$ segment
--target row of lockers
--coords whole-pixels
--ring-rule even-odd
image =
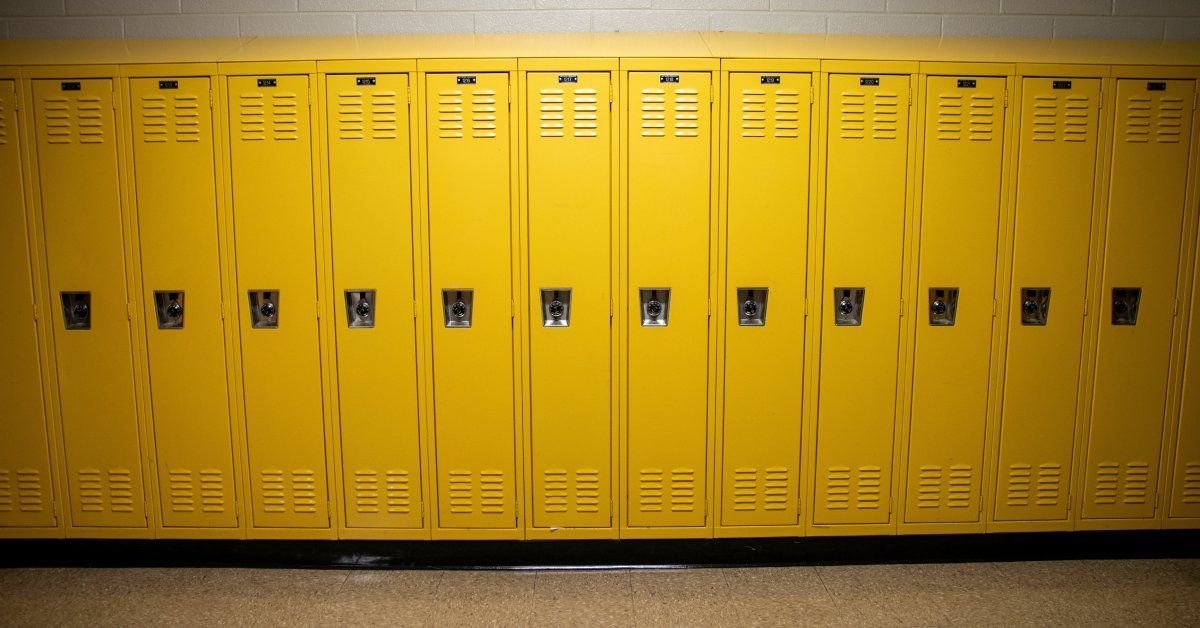
[[[0,174],[3,178],[4,291],[3,305],[5,436],[0,443],[0,524],[5,535],[160,536],[530,538],[817,534],[1194,525],[1200,515],[1200,415],[1183,384],[1196,200],[1196,78],[1170,69],[1161,77],[932,75],[891,72],[721,72],[705,63],[547,72],[495,69],[494,63],[411,72],[74,78],[65,76],[0,81]]]

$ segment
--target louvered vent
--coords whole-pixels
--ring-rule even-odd
[[[297,94],[290,92],[273,92],[269,95],[261,93],[244,93],[239,98],[239,116],[241,128],[241,139],[245,141],[262,141],[268,139],[279,141],[299,140],[299,127],[300,108]]]
[[[917,508],[964,508],[969,506],[974,482],[974,471],[972,466],[959,464],[946,468],[941,465],[925,465],[920,467],[917,494]]]
[[[77,96],[65,96],[59,95],[43,98],[39,105],[42,122],[42,131],[45,141],[50,144],[69,144],[77,142],[81,144],[100,144],[105,142],[102,108],[103,104],[99,96],[84,93]]]
[[[992,94],[973,93],[968,96],[954,92],[939,95],[937,107],[936,128],[938,140],[955,141],[966,139],[970,141],[990,141],[994,139],[995,115],[995,98]]]
[[[575,137],[598,137],[598,112],[599,94],[595,88],[579,88],[569,91],[559,88],[547,88],[539,91],[539,133],[541,137],[564,137],[568,134]]]
[[[785,89],[770,90],[757,88],[743,90],[741,94],[739,120],[741,136],[749,138],[764,138],[769,136],[779,138],[800,138],[800,91]]]
[[[640,127],[642,137],[664,137],[669,135],[677,137],[699,137],[700,128],[699,124],[700,102],[699,91],[693,88],[678,87],[670,90],[662,88],[646,88],[642,90],[640,101]]]
[[[170,503],[171,511],[179,513],[193,513],[197,511],[210,514],[226,513],[227,501],[225,482],[222,471],[218,469],[203,469],[197,472],[182,468],[169,470]]]
[[[77,470],[76,478],[81,510],[85,512],[98,512],[129,513],[133,512],[133,497],[134,491],[132,473],[126,469],[111,469],[106,472],[99,469],[89,468]]]
[[[448,479],[450,502],[450,512],[454,514],[500,514],[504,512],[507,493],[506,479],[502,471],[493,469],[485,469],[477,473],[464,469],[450,470]]]
[[[263,511],[274,514],[290,513],[303,514],[313,514],[318,511],[316,477],[315,471],[307,469],[298,469],[288,472],[278,469],[263,469],[259,475]]]
[[[733,510],[740,512],[773,511],[781,511],[787,509],[791,473],[787,467],[777,466],[766,468],[760,472],[757,468],[747,467],[738,467],[734,473]]]
[[[1085,95],[1070,95],[1061,97],[1056,95],[1036,95],[1034,105],[1032,139],[1038,141],[1086,142],[1089,129],[1089,119],[1090,97]]]
[[[13,471],[8,469],[0,469],[0,512],[12,512],[17,511],[26,513],[43,511],[46,507],[40,471],[36,469],[26,468]]]
[[[855,469],[845,466],[832,466],[827,469],[826,478],[826,508],[833,510],[846,510],[852,507],[861,510],[873,510],[881,508],[882,467],[875,465],[864,465]]]
[[[6,145],[9,141],[9,115],[10,103],[4,98],[0,97],[0,145]]]
[[[545,503],[544,510],[548,513],[574,513],[587,514],[599,512],[600,507],[600,473],[598,469],[587,468],[575,470],[573,473],[560,467],[543,471],[543,486]]]
[[[641,512],[693,512],[696,508],[695,469],[683,467],[673,469],[668,472],[657,468],[642,469],[639,474],[639,507]]]
[[[1182,502],[1188,504],[1200,504],[1200,461],[1190,461],[1186,463],[1185,468],[1182,495]]]
[[[1182,140],[1183,118],[1185,110],[1183,98],[1163,92],[1153,96],[1150,92],[1129,96],[1123,104],[1122,113],[1125,131],[1124,141],[1136,143],[1178,143]]]
[[[1093,502],[1098,505],[1113,505],[1117,504],[1136,505],[1146,504],[1149,492],[1149,477],[1150,467],[1148,463],[1141,461],[1128,462],[1123,465],[1119,463],[1106,461],[1097,463]]]
[[[412,512],[410,477],[408,470],[394,469],[380,473],[371,469],[355,470],[354,482],[355,512],[362,514],[408,514]]]
[[[379,90],[368,93],[355,90],[339,92],[338,97],[337,123],[338,137],[342,139],[362,140],[366,139],[379,140],[393,140],[398,138],[398,106],[397,93],[393,90]]]
[[[1054,506],[1058,504],[1061,492],[1062,474],[1062,465],[1057,463],[1043,463],[1039,465],[1035,474],[1032,465],[1025,463],[1010,464],[1007,484],[1006,505],[1015,507],[1040,506]]]
[[[168,96],[161,93],[144,95],[140,103],[143,141],[148,143],[179,142],[199,142],[201,133],[200,100],[197,95],[181,93]]]

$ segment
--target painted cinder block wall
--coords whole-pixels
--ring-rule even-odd
[[[670,31],[703,30],[803,33],[1145,39],[1200,39],[1200,0],[0,0],[0,38],[115,38],[192,37],[595,31]]]

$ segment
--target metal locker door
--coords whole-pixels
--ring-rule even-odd
[[[924,167],[921,210],[915,356],[906,478],[905,522],[978,522],[987,417],[998,225],[1002,185],[1005,79],[929,76],[926,83]]]
[[[144,310],[150,370],[152,412],[162,518],[164,527],[237,527],[234,505],[235,482],[222,313],[221,264],[219,254],[212,112],[209,99],[210,81],[207,77],[131,79],[135,190],[141,252]]]
[[[883,523],[889,522],[901,288],[901,274],[906,196],[909,76],[905,75],[835,75],[829,76],[829,117],[826,187],[824,277],[820,307],[825,308],[822,325],[814,520],[817,525]]]
[[[630,315],[628,345],[628,525],[632,527],[696,527],[706,525],[706,499],[708,411],[708,317],[711,154],[711,72],[660,73],[629,72],[628,213],[628,294]]]
[[[434,409],[439,526],[445,528],[514,528],[516,524],[516,421],[514,393],[512,264],[511,259],[511,178],[509,87],[507,73],[451,74],[426,74],[428,118],[428,186],[434,381]]]
[[[404,74],[331,75],[326,78],[329,144],[329,175],[334,267],[333,295],[335,311],[343,483],[347,527],[356,528],[418,528],[422,526],[421,455],[417,408],[417,373],[408,109],[408,76]]]
[[[1100,325],[1088,447],[1085,466],[1083,519],[1153,518],[1155,514],[1162,438],[1167,408],[1167,388],[1174,322],[1177,271],[1187,195],[1192,113],[1186,104],[1195,98],[1195,81],[1124,79],[1118,81],[1101,298]]]
[[[527,79],[529,255],[531,446],[533,480],[533,527],[604,528],[611,525],[612,499],[611,325],[612,119],[610,105],[610,72],[561,73],[528,72]]]
[[[1200,410],[1197,406],[1198,400],[1196,395],[1200,392],[1200,304],[1200,290],[1196,289],[1195,283],[1198,278],[1194,277],[1185,281],[1192,281],[1191,304],[1188,324],[1186,328],[1188,334],[1184,357],[1185,364],[1181,382],[1182,395],[1177,432],[1175,436],[1175,447],[1167,517],[1167,523],[1173,520],[1200,519]],[[1196,526],[1197,522],[1191,522],[1192,527]],[[1172,527],[1177,527],[1180,523],[1174,523]]]
[[[798,522],[806,283],[811,74],[804,73],[760,73],[730,72],[726,298],[723,449],[721,476],[722,525],[794,525]]]
[[[1065,520],[1067,516],[1081,355],[1096,150],[1100,81],[1096,79],[1024,78],[1023,85],[1016,198],[1016,209],[1007,355],[1000,433],[995,512],[995,520]]]
[[[237,282],[241,325],[242,372],[253,526],[259,528],[324,528],[329,526],[320,349],[318,324],[308,76],[228,77],[231,158]]]
[[[55,526],[56,520],[52,507],[53,491],[40,370],[31,265],[24,200],[20,138],[16,105],[15,81],[0,79],[0,189],[6,190],[0,199],[0,290],[7,296],[0,307],[0,346],[6,348],[0,354],[0,398],[5,400],[4,438],[0,440],[0,527]]]
[[[105,79],[33,81],[39,177],[52,304],[47,303],[54,332],[60,415],[65,446],[72,524],[81,527],[143,527],[147,526],[134,383],[123,235],[112,80]]]

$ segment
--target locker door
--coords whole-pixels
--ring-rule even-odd
[[[1067,514],[1080,365],[1095,161],[1100,80],[1090,79],[1025,78],[1023,84],[1012,277],[1004,396],[1001,420],[995,518],[999,520],[1064,520]]]
[[[254,527],[323,528],[329,526],[317,302],[314,221],[307,75],[267,77],[240,76],[228,78],[236,271],[240,314],[242,363],[248,459],[250,467]]]
[[[628,213],[629,263],[628,414],[628,525],[635,527],[702,526],[706,523],[708,290],[711,154],[711,73],[703,72],[672,73],[630,72],[629,79]]]
[[[26,227],[18,121],[16,114],[15,81],[0,79],[0,188],[6,191],[0,198],[0,272],[0,293],[6,295],[0,306],[0,346],[6,348],[0,354],[0,398],[5,400],[3,419],[6,434],[0,441],[0,527],[33,526],[54,526],[56,522],[51,503],[53,494],[38,352],[37,329],[34,316],[32,274]]]
[[[335,314],[344,496],[347,527],[408,528],[421,527],[421,454],[417,409],[417,381],[408,110],[406,102],[408,75],[383,74],[370,76],[332,75],[327,77],[331,219],[333,244]]]
[[[144,312],[148,348],[153,418],[163,525],[167,527],[236,527],[233,457],[227,388],[217,216],[212,110],[209,105],[209,78],[130,79],[133,120],[134,170],[142,268]]]
[[[895,409],[907,165],[909,76],[833,75],[829,76],[829,117],[826,191],[822,341],[817,437],[815,524],[888,523]]]
[[[145,527],[146,517],[133,375],[121,209],[112,81],[107,79],[33,81],[43,219],[52,303],[45,304],[51,312],[56,356],[59,398],[73,525],[78,526]]]
[[[513,317],[511,248],[510,143],[507,73],[426,75],[428,118],[428,181],[432,325],[433,329],[436,461],[440,527],[450,528],[513,528],[516,524],[516,417],[514,404]]]
[[[1196,396],[1200,389],[1200,366],[1197,361],[1200,357],[1200,293],[1194,285],[1197,278],[1192,278],[1191,308],[1182,385],[1182,398],[1174,457],[1173,473],[1167,517],[1200,519],[1200,410]]]
[[[725,371],[721,509],[723,525],[795,525],[798,521],[798,487],[800,458],[805,317],[811,74],[767,74],[738,72],[729,74],[730,113],[728,186]]]
[[[531,426],[534,527],[609,527],[612,501],[611,322],[612,119],[609,98],[610,76],[608,72],[571,73],[531,72],[527,75],[529,258]]]
[[[1187,188],[1191,129],[1189,103],[1194,97],[1195,81],[1186,80],[1162,81],[1118,80],[1117,103],[1102,289],[1102,305],[1093,404],[1085,476],[1083,518],[1154,518],[1161,448],[1166,409],[1166,388],[1172,344],[1177,272]]]
[[[1005,78],[932,77],[927,78],[924,165],[920,237],[914,374],[908,450],[905,522],[978,522],[990,373],[990,357],[998,226],[1002,180]]]

